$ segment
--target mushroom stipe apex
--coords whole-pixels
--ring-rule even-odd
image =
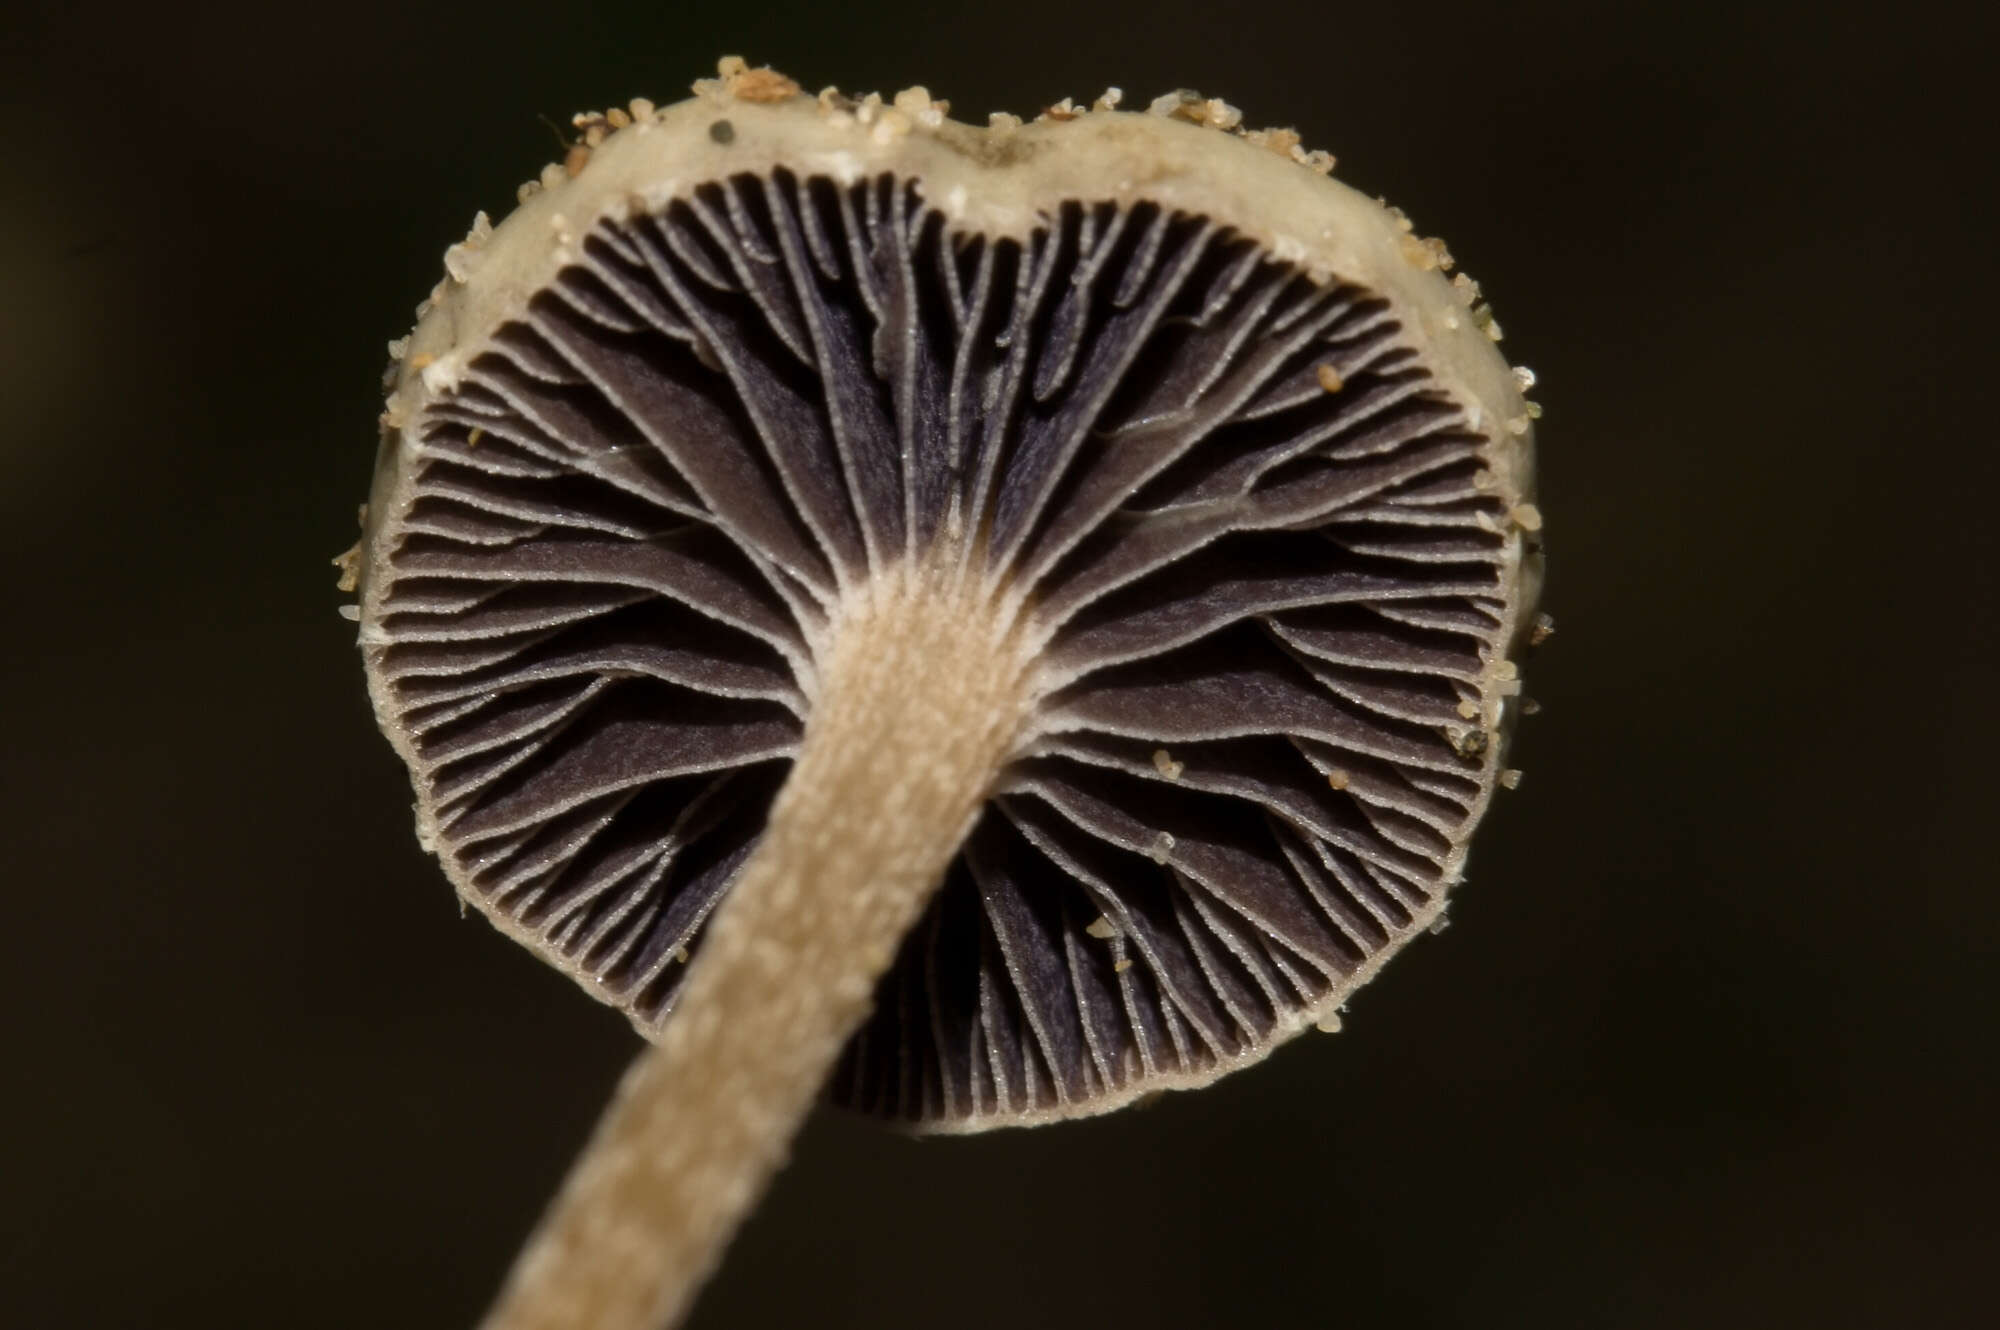
[[[871,1005],[826,1082],[835,1102],[927,1131],[962,1131],[1080,1116],[1211,1081],[1307,1029],[1337,1030],[1352,993],[1411,938],[1437,929],[1488,799],[1521,779],[1505,762],[1539,585],[1542,514],[1533,495],[1534,375],[1503,360],[1493,311],[1441,242],[1327,175],[1335,163],[1284,129],[1246,130],[1236,107],[1182,91],[1126,112],[1121,93],[966,125],[923,88],[852,98],[729,59],[684,102],[579,114],[566,156],[526,183],[499,226],[481,213],[391,356],[377,467],[360,544],[335,562],[359,597],[360,643],[379,720],[412,772],[420,834],[464,900],[657,1039],[774,820],[805,797],[787,778],[826,730],[832,659],[895,658],[902,706],[849,709],[883,727],[921,726],[956,682],[927,667],[927,605],[1007,675],[977,719],[996,736],[980,803],[905,934],[883,951]]]

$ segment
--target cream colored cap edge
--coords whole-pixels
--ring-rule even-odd
[[[393,431],[416,419],[435,396],[450,392],[477,349],[562,267],[577,260],[581,241],[599,221],[662,208],[708,181],[780,168],[848,183],[885,173],[913,179],[920,193],[958,231],[1023,238],[1067,200],[1105,200],[1128,206],[1142,201],[1215,219],[1320,279],[1352,282],[1386,297],[1442,387],[1476,411],[1470,424],[1495,442],[1487,461],[1509,506],[1526,498],[1532,486],[1532,434],[1521,382],[1492,343],[1496,328],[1464,284],[1455,285],[1439,271],[1440,247],[1418,240],[1401,214],[1282,155],[1223,132],[1160,114],[1104,111],[985,128],[881,106],[799,96],[764,104],[712,93],[639,115],[572,159],[574,177],[557,170],[496,228],[479,219],[466,241],[447,252],[447,271],[401,353],[383,423]]]

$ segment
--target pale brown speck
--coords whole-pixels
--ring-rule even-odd
[[[913,121],[909,116],[892,106],[882,110],[871,130],[871,138],[875,143],[885,145],[910,133],[913,127]]]
[[[1242,114],[1240,110],[1219,98],[1204,98],[1200,93],[1186,89],[1179,89],[1156,98],[1148,107],[1149,113],[1186,120],[1195,124],[1225,130],[1235,129],[1241,124]]]
[[[730,81],[729,91],[736,99],[754,103],[773,103],[783,101],[800,94],[801,89],[795,81],[769,68],[759,68],[745,71]]]
[[[1301,138],[1295,130],[1288,128],[1273,128],[1273,129],[1250,131],[1244,134],[1246,141],[1290,159],[1294,152],[1302,147]]]
[[[350,593],[356,590],[358,583],[358,573],[362,552],[361,541],[357,542],[330,562],[341,571],[337,583],[337,589],[344,593]]]

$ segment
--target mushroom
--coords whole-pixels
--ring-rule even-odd
[[[362,653],[379,722],[412,771],[419,834],[462,897],[652,1039],[514,1272],[488,1325],[643,1330],[676,1320],[776,1167],[815,1096],[929,1132],[966,1132],[1101,1113],[1158,1090],[1202,1086],[1308,1028],[1338,1029],[1340,1007],[1405,941],[1437,924],[1501,772],[1539,569],[1525,372],[1509,371],[1476,288],[1398,214],[1325,177],[1288,131],[1244,132],[1226,104],[1175,93],[1137,114],[1064,105],[1035,123],[957,124],[921,90],[856,101],[730,62],[688,102],[578,118],[583,137],[498,228],[480,218],[396,356],[357,574]]]

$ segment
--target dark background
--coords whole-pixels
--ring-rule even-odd
[[[698,1327],[1990,1325],[1995,1224],[1994,460],[1989,234],[1971,225],[1991,127],[1977,42],[1912,5],[1847,22],[1817,11],[1477,4],[912,7],[878,4],[249,6],[13,13],[0,59],[6,166],[0,174],[0,904],[0,1321],[10,1326],[469,1327],[637,1044],[622,1021],[459,910],[410,832],[407,781],[373,725],[328,558],[348,544],[369,474],[384,353],[478,207],[502,214],[575,109],[679,95],[727,51],[853,91],[923,82],[970,120],[1122,85],[1130,104],[1190,84],[1339,153],[1342,176],[1440,232],[1495,299],[1512,358],[1538,369],[1555,640],[1530,664],[1523,788],[1498,799],[1447,935],[1423,941],[1351,1006],[1344,1034],[1306,1038],[1212,1089],[1074,1126],[921,1142],[822,1113],[694,1315]]]

